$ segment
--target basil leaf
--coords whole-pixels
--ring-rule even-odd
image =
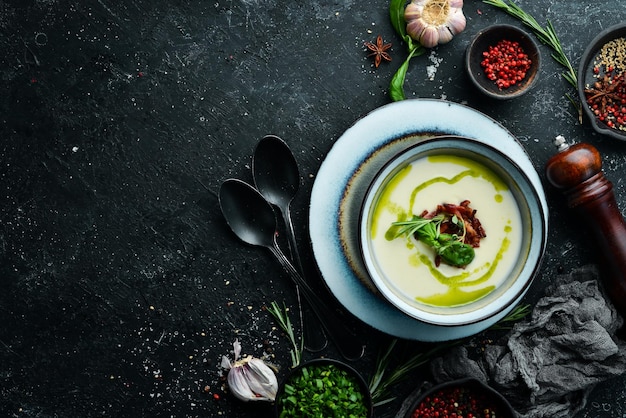
[[[444,262],[450,265],[458,267],[463,267],[470,263],[475,258],[475,252],[472,246],[455,241],[448,245],[444,246],[437,250],[437,252],[441,257]]]
[[[464,267],[474,259],[475,255],[474,248],[470,245],[463,243],[456,234],[440,233],[441,224],[445,218],[444,214],[440,214],[432,218],[428,219],[418,216],[413,216],[409,221],[395,222],[391,224],[395,227],[401,227],[395,237],[406,234],[410,236],[414,235],[416,239],[433,248],[444,263],[457,267]]]
[[[394,75],[391,80],[389,88],[389,94],[393,102],[394,101],[398,101],[406,99],[404,92],[404,84],[409,65],[410,60],[415,56],[419,56],[425,52],[424,48],[420,45],[411,44],[413,45],[413,49],[411,49],[409,55]]]
[[[390,16],[391,21],[392,25],[398,34],[404,39],[406,38],[406,22],[404,18],[404,13],[406,6],[407,0],[391,0],[389,8]]]
[[[391,79],[391,81],[389,84],[389,97],[395,102],[406,99],[406,97],[404,94],[404,80],[406,76],[406,72],[409,68],[409,60],[407,59],[398,69]]]
[[[404,84],[406,75],[408,69],[410,58],[411,57],[407,58],[394,75],[391,80],[389,88],[389,94],[393,102],[394,101],[400,101],[406,99],[403,89]]]

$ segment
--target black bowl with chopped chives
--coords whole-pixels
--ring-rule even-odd
[[[594,130],[599,133],[620,140],[626,141],[626,91],[626,23],[620,23],[601,31],[590,43],[582,54],[578,71],[578,90],[583,112]]]
[[[369,418],[373,416],[373,405],[371,395],[367,384],[363,378],[354,368],[340,361],[332,359],[315,359],[302,364],[290,371],[279,386],[275,403],[276,417],[283,418],[289,417],[326,418],[342,417],[351,418]]]

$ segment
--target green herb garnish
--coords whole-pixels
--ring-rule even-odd
[[[411,357],[407,360],[400,360],[400,364],[394,368],[392,366],[392,360],[397,360],[399,356],[395,349],[398,339],[393,339],[385,352],[379,355],[376,364],[376,368],[370,380],[369,385],[373,403],[375,407],[383,405],[395,400],[393,393],[393,388],[399,383],[407,378],[410,373],[419,367],[425,365],[431,361],[442,352],[453,347],[466,343],[469,339],[465,338],[443,342],[433,346],[429,350],[419,352]],[[515,323],[526,317],[531,311],[530,305],[517,305],[509,314],[488,329],[495,331],[511,329]]]
[[[441,223],[447,220],[463,229],[463,222],[459,222],[458,218],[454,217],[448,217],[442,213],[429,219],[414,215],[412,219],[408,221],[394,222],[393,225],[401,227],[394,238],[404,235],[413,236],[434,249],[436,254],[444,263],[457,267],[463,267],[470,263],[475,257],[475,252],[473,246],[463,243],[463,235],[440,233]]]
[[[425,48],[420,44],[412,39],[406,32],[406,22],[404,18],[404,12],[407,2],[406,0],[391,0],[389,8],[391,23],[395,30],[407,44],[408,56],[392,78],[389,88],[389,95],[393,101],[398,101],[406,99],[403,87],[411,58],[421,55],[425,52]]]
[[[274,300],[267,309],[277,322],[279,326],[286,334],[292,346],[291,353],[290,351],[292,362],[292,367],[295,367],[299,365],[301,361],[304,344],[304,339],[300,337],[300,343],[299,345],[291,322],[288,313],[286,306],[280,307]]]
[[[313,364],[304,367],[290,377],[284,386],[284,392],[277,400],[280,410],[279,417],[292,417],[321,418],[344,417],[360,418],[367,417],[368,413],[364,394],[356,379],[345,370],[333,364]]]
[[[512,329],[515,323],[526,317],[531,311],[531,306],[528,304],[516,306],[512,311],[499,321],[495,324],[490,327],[490,329],[495,330],[505,330]]]
[[[369,383],[370,391],[372,395],[372,400],[375,407],[383,405],[393,401],[395,397],[391,395],[393,386],[405,379],[410,372],[432,360],[437,354],[456,345],[462,344],[465,340],[456,340],[442,343],[435,346],[430,350],[416,354],[394,369],[391,368],[391,360],[398,355],[393,352],[398,340],[393,339],[386,351],[378,358],[375,371]]]

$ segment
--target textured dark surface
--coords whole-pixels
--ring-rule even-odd
[[[239,403],[225,391],[219,366],[222,355],[229,355],[235,338],[240,338],[245,352],[259,356],[271,352],[274,362],[284,368],[289,366],[288,345],[263,307],[274,300],[292,306],[296,299],[291,284],[267,252],[243,245],[227,228],[216,200],[220,182],[231,176],[251,181],[250,156],[258,139],[271,132],[288,141],[300,165],[302,185],[292,209],[306,267],[314,271],[306,231],[308,198],[318,168],[336,139],[357,119],[389,101],[386,86],[407,53],[388,20],[388,1],[289,1],[0,0],[0,415],[34,417],[137,416],[269,416],[269,405]],[[467,29],[451,42],[411,61],[406,88],[409,97],[440,98],[469,105],[497,120],[521,140],[543,178],[543,166],[553,152],[552,139],[557,135],[594,144],[602,153],[606,175],[614,184],[618,202],[624,212],[626,160],[626,144],[594,134],[590,128],[579,125],[566,94],[575,95],[546,47],[542,47],[543,65],[533,92],[510,102],[494,102],[476,95],[461,67],[465,47],[476,31],[491,23],[520,23],[480,1],[466,1]],[[575,66],[587,43],[602,29],[622,20],[626,2],[575,2],[519,1],[541,23],[550,18]],[[569,213],[561,196],[546,185],[552,221],[548,249],[540,276],[526,298],[532,304],[555,274],[596,260],[583,221]],[[599,385],[581,417],[626,417],[624,378]],[[355,321],[355,328],[368,339],[366,356],[352,364],[369,377],[380,346],[386,348],[389,338]],[[379,35],[392,44],[393,61],[374,68],[362,45]],[[398,392],[399,400],[429,376],[418,371]],[[400,400],[376,411],[378,416],[392,415]],[[331,346],[321,354],[336,356]],[[408,344],[413,353],[421,344]]]

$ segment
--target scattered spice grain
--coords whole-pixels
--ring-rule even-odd
[[[599,75],[602,71],[607,72],[614,71],[618,73],[626,72],[626,38],[619,38],[612,40],[603,45],[594,63],[594,73]]]
[[[495,418],[503,416],[496,406],[485,394],[468,387],[446,387],[427,397],[421,402],[412,414],[412,418],[429,418],[433,417],[446,418],[454,417],[477,418]]]
[[[594,76],[597,80],[591,85],[587,85],[585,91],[586,102],[599,122],[603,123],[610,128],[626,132],[626,38],[617,38],[604,44],[598,53],[594,61],[593,72]]]

